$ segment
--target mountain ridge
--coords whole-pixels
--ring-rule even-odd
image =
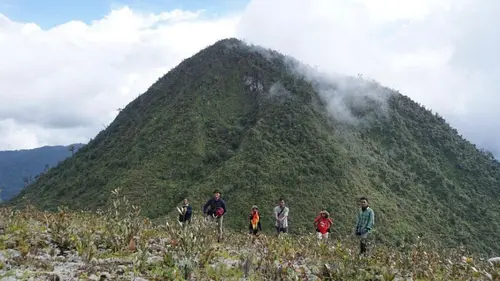
[[[280,197],[284,197],[290,208],[291,233],[311,231],[312,220],[320,209],[327,208],[335,219],[334,235],[343,235],[351,231],[356,210],[356,198],[363,195],[369,198],[377,214],[376,236],[378,242],[402,245],[414,241],[418,235],[436,239],[446,246],[466,245],[477,251],[490,252],[500,250],[493,238],[500,231],[499,214],[492,209],[500,198],[498,190],[500,174],[498,161],[477,150],[473,144],[462,138],[441,116],[432,113],[400,93],[373,82],[358,78],[330,77],[318,74],[294,59],[258,46],[249,46],[236,38],[220,40],[183,61],[153,84],[146,92],[128,104],[110,125],[71,158],[47,173],[9,203],[18,207],[30,202],[43,209],[53,209],[62,204],[77,209],[95,209],[107,204],[110,191],[118,187],[150,217],[155,218],[173,213],[175,205],[188,196],[197,211],[214,189],[221,189],[228,206],[227,227],[245,230],[247,226],[246,214],[254,203],[262,208],[265,231],[272,231],[272,208]]]
[[[17,195],[24,186],[36,180],[39,174],[45,172],[53,166],[58,164],[61,161],[72,155],[72,152],[69,150],[71,146],[75,147],[74,153],[84,144],[76,143],[71,145],[44,146],[32,149],[26,149],[8,150],[0,151],[0,187],[2,190],[0,197],[4,200],[8,200]]]

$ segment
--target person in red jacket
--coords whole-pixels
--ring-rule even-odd
[[[318,239],[328,239],[329,233],[330,233],[330,229],[333,223],[332,219],[330,217],[329,219],[329,214],[326,210],[322,210],[319,215],[314,221],[314,224],[316,228],[317,234]]]

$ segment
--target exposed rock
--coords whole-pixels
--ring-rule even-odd
[[[63,279],[56,273],[51,273],[50,275],[49,273],[46,280],[49,281],[63,281]]]
[[[101,272],[100,279],[98,280],[102,281],[107,280],[111,280],[111,275],[108,273],[107,272],[103,272],[102,274]]]
[[[488,259],[488,262],[491,264],[500,264],[500,257],[496,257]]]

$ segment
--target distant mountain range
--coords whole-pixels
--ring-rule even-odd
[[[66,146],[48,146],[32,149],[5,151],[0,151],[0,196],[1,200],[8,200],[16,195],[27,185],[35,181],[39,174],[47,171],[56,165],[61,161],[69,157],[85,144],[74,144]],[[70,150],[73,146],[73,151]]]

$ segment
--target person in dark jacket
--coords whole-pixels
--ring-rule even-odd
[[[225,214],[227,210],[226,209],[226,205],[225,201],[221,198],[221,193],[219,190],[215,190],[213,194],[215,196],[206,202],[206,203],[203,207],[203,213],[210,218],[211,218],[217,221],[219,232],[219,242],[222,237],[223,223],[223,217]]]
[[[191,222],[192,212],[192,208],[189,204],[189,203],[188,199],[184,199],[183,206],[180,208],[178,208],[179,212],[179,222],[180,222],[184,225],[188,224]]]

